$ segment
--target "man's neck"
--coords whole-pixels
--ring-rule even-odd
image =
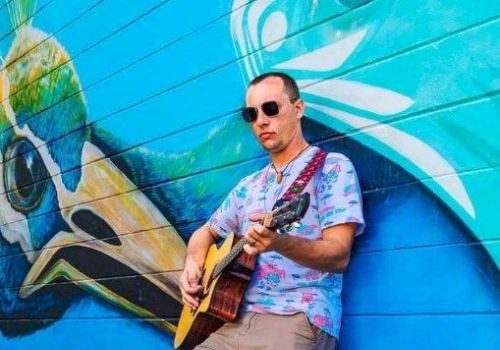
[[[301,153],[308,147],[308,143],[304,138],[300,138],[299,140],[294,140],[284,149],[279,152],[273,153],[271,151],[270,155],[273,165],[277,168],[284,166],[299,155]]]

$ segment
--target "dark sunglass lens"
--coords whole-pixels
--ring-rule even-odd
[[[242,109],[241,114],[244,120],[249,123],[255,121],[257,118],[258,111],[256,108],[252,107],[247,107]]]
[[[262,110],[266,116],[270,116],[269,117],[278,115],[279,113],[279,108],[277,102],[273,101],[269,101],[262,104]]]

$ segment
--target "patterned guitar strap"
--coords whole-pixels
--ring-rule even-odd
[[[294,199],[299,196],[310,181],[318,169],[322,167],[328,153],[326,151],[319,149],[314,155],[302,171],[290,186],[283,196],[273,205],[273,210],[281,205]]]

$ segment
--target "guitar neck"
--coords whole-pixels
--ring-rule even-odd
[[[242,237],[232,248],[228,255],[217,264],[214,269],[213,274],[213,278],[217,277],[243,250],[243,246],[248,242],[245,237]],[[261,220],[259,222],[260,224],[265,226],[265,227],[273,229],[276,224],[273,214],[277,211],[275,210],[268,214]]]
[[[247,243],[246,237],[242,237],[232,248],[231,250],[226,257],[219,262],[214,269],[213,274],[214,278],[218,276],[243,250],[243,246]]]
[[[304,216],[305,212],[309,205],[309,193],[304,193],[298,198],[277,208],[266,215],[259,223],[270,229],[275,230],[283,226],[291,223]],[[249,242],[243,236],[232,248],[228,255],[219,262],[214,268],[212,277],[214,278],[220,275],[225,268],[242,252],[244,245]]]

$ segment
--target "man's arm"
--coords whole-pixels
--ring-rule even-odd
[[[310,240],[289,235],[279,235],[257,223],[250,226],[247,232],[250,244],[254,244],[253,249],[250,245],[244,248],[252,254],[268,251],[275,251],[304,266],[318,270],[330,272],[343,272],[349,263],[353,241],[357,230],[362,231],[364,227],[364,222],[362,214],[362,200],[361,191],[353,164],[348,158],[338,155],[329,155],[322,169],[322,175],[316,185],[313,193],[317,193],[317,210],[320,215],[318,224],[321,228],[321,240]],[[260,218],[249,218],[258,222]]]
[[[196,296],[202,288],[199,282],[201,278],[202,270],[206,257],[209,248],[219,237],[215,231],[207,223],[194,232],[189,241],[187,248],[185,265],[184,270],[180,278],[180,287],[182,295],[182,301],[193,308],[199,307],[199,300]]]
[[[310,240],[292,236],[286,234],[280,235],[275,232],[270,230],[259,224],[254,224],[249,227],[246,235],[249,242],[244,248],[247,253],[252,254],[256,254],[269,251],[275,251],[304,266],[318,270],[329,272],[343,272],[348,266],[352,246],[357,225],[356,223],[344,223],[327,228],[322,231],[322,240]]]

